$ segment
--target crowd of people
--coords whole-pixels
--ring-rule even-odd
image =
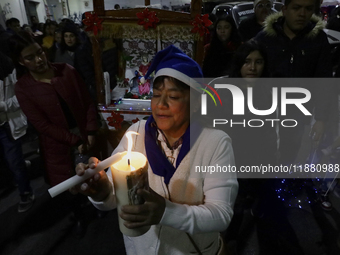
[[[87,86],[90,91],[92,97],[95,101],[96,97],[94,66],[92,55],[92,46],[89,38],[83,30],[81,26],[66,18],[59,23],[48,19],[45,23],[39,23],[36,17],[32,15],[31,20],[31,25],[25,24],[21,26],[20,21],[16,18],[11,18],[6,21],[6,31],[3,31],[2,38],[6,37],[7,38],[23,31],[29,33],[42,48],[47,56],[47,60],[52,63],[57,62],[66,63],[74,67],[86,83]],[[1,49],[5,54],[9,55],[10,50],[6,52],[8,45]]]
[[[252,216],[260,218],[270,211],[267,206],[272,202],[273,181],[269,179],[238,179],[236,173],[227,173],[221,178],[208,178],[205,174],[194,176],[194,166],[214,165],[245,166],[268,164],[273,165],[285,165],[294,164],[300,149],[305,128],[309,126],[312,143],[318,155],[334,154],[339,146],[338,121],[334,120],[338,110],[338,86],[323,84],[312,86],[302,85],[310,91],[312,98],[308,108],[313,114],[311,119],[294,109],[285,118],[298,120],[296,126],[289,128],[279,128],[266,125],[260,128],[242,128],[230,126],[217,130],[199,121],[192,121],[199,111],[199,106],[189,102],[198,102],[203,87],[194,78],[210,78],[214,79],[237,78],[245,80],[238,88],[246,95],[252,90],[253,107],[258,110],[270,109],[272,102],[272,87],[258,82],[257,78],[330,78],[337,75],[338,60],[331,57],[331,48],[323,29],[323,21],[315,14],[316,0],[286,0],[281,12],[272,13],[272,0],[254,0],[254,16],[245,20],[237,27],[232,16],[221,16],[214,21],[211,40],[204,48],[204,60],[201,66],[174,46],[170,46],[158,52],[143,74],[146,81],[152,74],[153,81],[152,114],[147,121],[139,121],[128,129],[140,134],[134,145],[135,150],[145,155],[149,161],[148,177],[150,189],[136,192],[146,200],[143,205],[123,205],[119,214],[128,229],[151,226],[147,233],[138,237],[123,236],[127,254],[224,254],[224,247],[220,233],[227,231],[226,236],[238,239],[240,224],[238,217],[233,218],[235,202],[245,209],[245,200],[250,200]],[[89,168],[95,168],[99,161],[93,151],[98,129],[94,72],[91,43],[85,33],[71,21],[66,19],[59,24],[49,21],[42,25],[32,18],[32,26],[20,26],[19,20],[13,18],[6,22],[7,30],[0,33],[1,50],[7,55],[10,51],[16,74],[1,60],[1,80],[15,92],[10,98],[0,94],[0,140],[5,148],[9,138],[18,139],[23,132],[13,135],[12,117],[7,112],[22,110],[39,135],[41,153],[44,163],[45,179],[52,187],[75,174],[82,176]],[[81,205],[87,196],[98,210],[111,210],[117,207],[111,171],[103,171],[70,190],[73,195],[64,195],[64,200],[72,203],[75,217],[81,221]],[[18,212],[26,211],[33,205],[34,195],[28,181],[23,159],[20,166],[11,166],[11,158],[16,157],[7,153],[5,155],[11,169],[16,175],[21,197]],[[277,111],[268,116],[256,116],[248,109],[243,116],[233,116],[233,96],[230,92],[220,93],[226,103],[224,107],[227,116],[240,123],[244,119],[278,119]],[[320,204],[327,210],[333,208],[327,196],[330,186],[334,190],[333,180],[327,177],[321,188]],[[127,150],[127,140],[124,136],[113,154]],[[23,154],[18,150],[15,155],[21,159]],[[87,155],[83,161],[79,160],[79,155]]]

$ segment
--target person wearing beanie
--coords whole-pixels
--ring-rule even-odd
[[[241,43],[241,41],[237,29],[236,25],[231,15],[225,15],[227,16],[222,16],[217,19],[214,24],[214,28],[212,38],[210,43],[204,46],[204,58],[202,68],[203,73],[205,77],[216,78],[214,77],[226,76],[230,74],[232,58],[234,53],[238,47]]]
[[[75,62],[75,52],[77,48],[81,43],[78,30],[77,29],[76,25],[72,24],[66,24],[63,29],[62,32],[62,39],[60,45],[60,49],[57,50],[54,60],[56,62],[66,63],[72,66],[74,66]]]
[[[96,95],[95,74],[94,63],[92,53],[92,45],[87,42],[89,41],[82,41],[79,28],[73,23],[69,22],[65,22],[62,26],[62,39],[60,45],[60,47],[56,50],[54,58],[51,56],[54,62],[66,63],[74,67],[79,73],[85,82],[93,100],[96,102]]]
[[[239,33],[243,42],[245,42],[256,36],[263,28],[264,22],[267,16],[272,13],[272,0],[255,0],[254,3],[254,15],[242,21],[239,26]]]
[[[223,131],[207,128],[190,118],[197,114],[199,97],[203,87],[195,78],[202,78],[202,72],[200,66],[177,48],[172,45],[157,53],[144,78],[146,81],[152,72],[155,72],[154,78],[153,97],[151,101],[152,114],[147,121],[140,121],[131,126],[128,131],[135,131],[140,134],[134,140],[134,150],[145,155],[148,161],[148,175],[149,189],[138,189],[138,194],[145,199],[145,203],[140,205],[121,205],[119,215],[128,229],[132,229],[145,226],[150,228],[145,234],[135,237],[123,236],[127,255],[138,254],[171,254],[175,255],[196,254],[222,254],[223,244],[218,233],[224,231],[228,227],[233,215],[233,208],[238,189],[238,184],[235,173],[224,173],[217,178],[210,178],[204,173],[195,174],[195,166],[219,165],[224,166],[235,166],[230,137]],[[116,200],[113,182],[111,174],[101,171],[90,180],[72,189],[88,196],[96,208],[103,210],[110,210],[116,208]],[[78,164],[76,171],[79,176],[83,175],[88,166],[95,167],[99,159],[91,158],[88,165]],[[127,150],[128,143],[125,135],[113,154]],[[190,108],[190,102],[197,102]]]

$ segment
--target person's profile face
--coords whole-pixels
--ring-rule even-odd
[[[46,72],[48,68],[48,66],[47,59],[45,53],[38,43],[35,43],[28,46],[21,51],[20,59],[19,63],[25,67],[31,72],[40,74]]]
[[[258,22],[262,23],[266,18],[272,11],[271,12],[272,5],[271,1],[267,0],[261,0],[256,6],[254,12],[255,10],[255,15]]]
[[[184,134],[186,130],[189,125],[190,119],[190,89],[186,89],[184,90],[180,88],[174,83],[168,79],[164,79],[164,83],[159,86],[154,86],[153,91],[153,96],[151,100],[151,104],[152,114],[159,129],[162,130],[165,136],[169,135],[173,137],[180,137]]]
[[[216,27],[216,31],[218,39],[222,42],[226,42],[229,41],[231,35],[232,29],[232,25],[228,22],[224,20],[220,20],[222,21],[219,21]]]
[[[257,50],[255,51],[253,51],[247,56],[243,65],[241,68],[241,76],[244,78],[258,78],[262,76],[264,69],[265,60],[264,59],[260,52]]]
[[[69,32],[65,32],[64,35],[65,44],[70,47],[74,46],[76,43],[76,37],[74,33]]]
[[[315,0],[292,0],[291,3],[290,2],[288,6],[283,6],[282,11],[285,18],[285,26],[291,31],[296,34],[305,28],[309,22],[314,12],[315,8]]]

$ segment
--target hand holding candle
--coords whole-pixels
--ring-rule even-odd
[[[111,166],[111,170],[113,179],[115,192],[117,201],[118,214],[122,213],[121,212],[121,207],[127,205],[140,205],[145,203],[144,198],[137,191],[143,189],[148,189],[148,163],[146,157],[142,154],[138,152],[131,152],[132,146],[132,139],[131,134],[138,134],[130,131],[126,135],[128,138],[128,150],[126,154],[122,159]],[[122,233],[128,236],[138,236],[143,234],[149,230],[150,226],[151,225],[138,228],[132,229],[127,228],[124,224],[124,220],[119,216],[119,226]]]
[[[142,189],[138,190],[137,194],[144,198],[145,202],[143,205],[126,205],[122,206],[121,211],[120,217],[125,220],[124,224],[127,228],[131,229],[138,228],[146,226],[155,225],[159,224],[163,216],[166,204],[164,198],[150,188],[148,190]]]
[[[114,163],[122,159],[125,154],[126,156],[126,152],[122,152],[124,153],[118,153],[98,163],[97,167],[93,169],[88,169],[85,173],[84,175],[80,176],[76,175],[53,187],[48,190],[52,198],[69,189],[75,186],[76,185],[81,183],[93,176],[96,173],[100,172],[100,171],[105,169]]]

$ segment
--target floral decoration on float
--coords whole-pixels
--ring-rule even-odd
[[[193,27],[191,30],[191,33],[198,34],[202,37],[204,34],[208,34],[210,33],[208,27],[212,25],[213,24],[212,21],[209,20],[209,15],[207,14],[203,15],[197,14],[194,20],[190,22]]]
[[[94,12],[86,12],[85,15],[85,19],[82,20],[82,21],[85,25],[86,26],[85,31],[92,32],[93,32],[94,35],[97,35],[99,30],[100,32],[102,29],[102,25],[103,19],[98,18],[97,14]]]
[[[124,116],[119,113],[115,112],[112,112],[110,117],[107,118],[108,124],[109,126],[113,127],[117,130],[121,128],[121,124],[124,120]]]
[[[157,16],[156,17],[156,12],[152,11],[148,11],[150,10],[147,8],[145,8],[144,11],[137,13],[136,14],[139,20],[138,21],[138,25],[142,25],[146,31],[149,28],[156,28],[157,23],[159,23],[159,20]]]

